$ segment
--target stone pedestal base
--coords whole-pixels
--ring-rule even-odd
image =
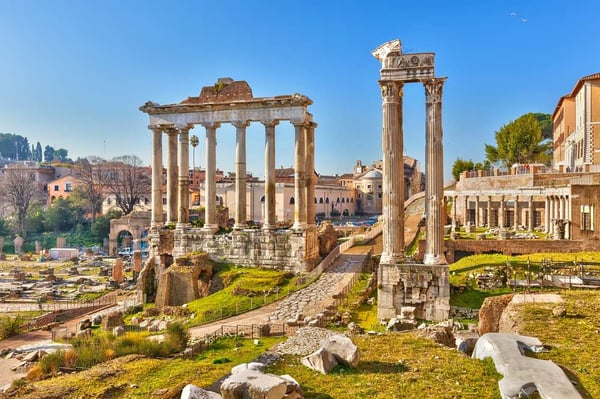
[[[402,306],[412,306],[416,308],[415,312],[416,318],[432,321],[440,321],[448,319],[450,306],[449,305],[450,293],[448,265],[401,264],[395,265],[379,264],[378,281],[379,285],[378,296],[378,319],[389,319],[399,314]]]

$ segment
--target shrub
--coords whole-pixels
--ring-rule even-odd
[[[168,335],[167,342],[170,348],[174,352],[179,352],[183,351],[186,347],[190,336],[187,329],[183,324],[179,322],[175,322],[168,326]]]
[[[0,318],[0,339],[4,339],[10,337],[20,334],[22,325],[24,321],[23,316],[17,315],[13,317],[4,317]]]
[[[41,359],[38,364],[41,372],[45,375],[51,374],[53,375],[57,373],[64,364],[64,351],[60,350],[48,354]]]

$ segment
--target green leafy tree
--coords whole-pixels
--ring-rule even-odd
[[[538,120],[533,113],[529,113],[522,116],[506,125],[502,126],[495,134],[496,142],[496,146],[485,144],[486,159],[492,164],[500,164],[509,167],[516,163],[534,163],[538,162],[547,164],[551,159],[552,142],[544,139],[542,136],[542,129]]]
[[[47,229],[52,229],[55,233],[69,231],[75,227],[82,219],[83,210],[69,198],[65,199],[57,198],[46,211],[44,215],[45,225]]]
[[[47,162],[52,162],[55,158],[55,150],[52,146],[46,145],[44,149],[44,161]]]
[[[54,160],[57,160],[63,162],[71,161],[71,160],[68,156],[68,150],[67,150],[63,148],[58,148],[60,149],[56,149],[54,153]]]
[[[38,141],[35,148],[34,156],[34,160],[38,162],[42,162],[43,160],[43,153],[41,145],[39,141]]]
[[[29,147],[28,139],[22,136],[14,134],[8,133],[0,133],[0,154],[2,158],[16,160],[26,160],[30,159],[31,155],[30,145]]]
[[[28,233],[35,234],[41,233],[45,231],[45,222],[44,211],[40,205],[34,205],[26,217],[26,229]]]
[[[95,222],[91,226],[91,233],[94,239],[98,241],[98,242],[102,242],[103,239],[108,237],[110,232],[110,220],[120,218],[122,214],[120,210],[112,210],[105,215],[100,216],[96,218]]]
[[[487,160],[483,162],[478,162],[476,163],[471,160],[465,160],[457,158],[453,165],[452,170],[452,175],[456,182],[458,181],[462,172],[466,171],[479,170],[484,170],[489,169],[491,165]]]

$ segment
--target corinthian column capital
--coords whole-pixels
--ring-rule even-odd
[[[249,126],[250,124],[250,122],[248,121],[232,121],[231,123],[234,127],[239,128],[245,128]]]
[[[380,86],[381,90],[381,95],[385,102],[398,102],[403,95],[403,83],[396,81],[379,81]]]
[[[442,96],[442,91],[443,85],[447,78],[443,77],[441,78],[435,78],[423,81],[424,89],[425,87],[426,101],[428,103],[436,103],[441,102]]]

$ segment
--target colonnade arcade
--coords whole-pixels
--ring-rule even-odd
[[[149,128],[152,132],[152,209],[151,230],[156,238],[150,256],[165,254],[175,256],[194,251],[206,252],[215,259],[226,259],[237,264],[281,268],[295,272],[306,271],[313,267],[318,256],[318,243],[315,225],[315,188],[314,161],[314,132],[317,125],[307,109],[313,101],[301,94],[255,98],[249,85],[244,81],[234,81],[230,78],[221,78],[212,86],[205,86],[198,97],[190,97],[178,104],[161,105],[149,101],[139,109],[149,115]],[[217,229],[216,140],[218,129],[226,123],[232,124],[236,131],[235,154],[235,185],[234,232],[226,238],[214,234]],[[290,234],[276,230],[275,137],[275,129],[281,121],[289,121],[294,127],[295,138],[294,157],[294,222]],[[264,224],[261,230],[247,230],[246,147],[246,129],[253,121],[264,125],[264,173],[265,177],[264,202]],[[206,149],[205,198],[205,223],[203,229],[193,229],[189,223],[189,131],[200,124],[205,130]],[[161,242],[161,227],[172,223],[176,224],[171,255]],[[166,135],[166,220],[164,220],[163,195],[163,139]]]
[[[317,124],[312,121],[312,116],[306,109],[312,102],[309,98],[298,94],[266,98],[246,98],[242,96],[226,96],[224,101],[215,101],[214,97],[203,98],[202,93],[200,97],[192,97],[180,104],[162,105],[149,102],[139,109],[151,116],[149,128],[152,132],[152,226],[161,226],[168,223],[175,223],[179,226],[187,226],[189,221],[189,131],[197,125],[204,127],[206,144],[205,219],[204,230],[216,231],[218,227],[216,220],[216,134],[223,123],[231,123],[236,128],[235,162],[235,177],[236,197],[234,213],[234,229],[242,229],[246,227],[247,216],[246,211],[246,129],[251,122],[258,122],[265,126],[264,162],[265,166],[265,210],[264,229],[274,229],[276,224],[275,201],[275,130],[280,121],[289,121],[295,128],[294,184],[295,188],[294,229],[302,229],[315,223],[315,210],[313,201],[306,200],[314,197],[314,165],[314,131]],[[167,138],[166,158],[166,220],[163,220],[162,156],[164,134]],[[246,82],[234,82],[226,78],[216,84],[223,84],[222,92],[230,85],[239,93],[240,88],[250,90]]]
[[[531,191],[515,190],[464,192],[456,193],[447,191],[446,196],[452,199],[452,224],[454,231],[459,223],[480,227],[511,228],[515,230],[524,230],[532,231],[542,228],[545,233],[552,234],[557,233],[557,225],[561,224],[566,225],[564,231],[564,239],[570,239],[570,232],[569,225],[572,218],[571,213],[570,194],[567,189],[553,189],[543,188],[540,192],[537,188],[533,194]]]

